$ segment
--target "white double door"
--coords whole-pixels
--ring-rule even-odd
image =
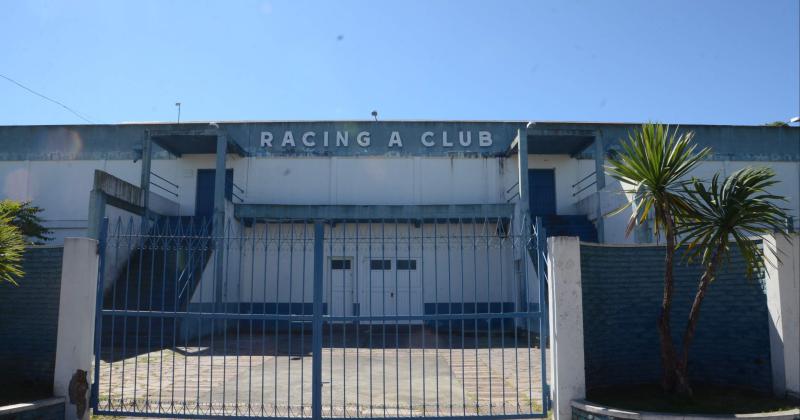
[[[365,261],[364,265],[368,273],[368,281],[363,284],[359,294],[361,311],[361,316],[381,317],[408,316],[422,315],[424,310],[424,301],[422,293],[422,281],[417,259],[411,258],[387,258],[377,259],[373,258]],[[395,322],[391,320],[376,320],[374,323]],[[409,321],[413,323],[420,321]]]
[[[330,312],[332,316],[350,316],[357,315],[365,317],[415,316],[424,314],[424,304],[421,273],[417,258],[365,258],[359,262],[360,267],[355,267],[351,258],[340,258],[336,263],[334,259],[328,261],[332,268],[328,270],[329,286],[327,295],[329,298]],[[395,322],[392,320],[374,320],[373,323]],[[355,306],[359,308],[357,314],[354,310]],[[358,277],[354,272],[358,268]],[[410,321],[416,323],[422,321]]]

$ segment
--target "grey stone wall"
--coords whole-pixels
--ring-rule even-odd
[[[53,378],[55,362],[61,274],[63,247],[34,247],[26,249],[23,267],[26,276],[18,280],[19,286],[4,283],[0,285],[0,373],[0,390],[13,390],[21,396],[30,396],[48,397],[52,395]]]
[[[581,259],[584,317],[584,338],[587,388],[659,382],[661,370],[658,334],[656,324],[662,298],[664,248],[656,246],[636,247],[613,247],[582,244]],[[769,325],[766,298],[760,279],[746,279],[743,259],[737,253],[710,286],[702,307],[694,341],[690,353],[690,376],[694,382],[747,387],[766,392],[771,392]],[[679,345],[702,269],[697,266],[685,266],[678,254],[675,267],[675,286],[672,316],[673,340]]]

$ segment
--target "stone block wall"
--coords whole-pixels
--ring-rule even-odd
[[[610,246],[582,244],[581,249],[586,375],[587,389],[618,385],[658,383],[661,371],[657,323],[663,287],[664,248],[659,246]],[[747,387],[770,393],[772,382],[770,360],[769,322],[766,296],[760,279],[746,279],[743,261],[736,253],[710,286],[702,307],[694,341],[690,353],[690,375],[693,382]],[[679,253],[675,266],[675,286],[672,316],[673,340],[679,345],[699,281],[701,268],[684,264]]]
[[[0,390],[15,390],[21,395],[48,397],[52,395],[53,379],[55,364],[62,260],[63,247],[29,247],[25,252],[23,268],[25,276],[18,280],[19,286],[4,283],[0,284],[0,373]]]

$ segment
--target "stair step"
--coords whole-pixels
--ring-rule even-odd
[[[540,216],[542,224],[548,236],[577,236],[583,241],[596,242],[598,237],[595,225],[584,215],[544,215]]]

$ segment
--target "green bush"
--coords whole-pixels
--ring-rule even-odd
[[[21,202],[5,199],[0,202],[0,217],[4,217],[8,219],[10,224],[18,228],[22,236],[26,238],[27,243],[33,245],[40,245],[50,240],[51,230],[43,226],[42,221],[39,214],[44,210],[37,206],[33,206],[30,202]]]
[[[13,225],[10,218],[4,215],[0,215],[0,283],[5,282],[9,282],[15,285],[17,284],[15,279],[20,278],[23,274],[21,266],[25,243],[19,228]]]

